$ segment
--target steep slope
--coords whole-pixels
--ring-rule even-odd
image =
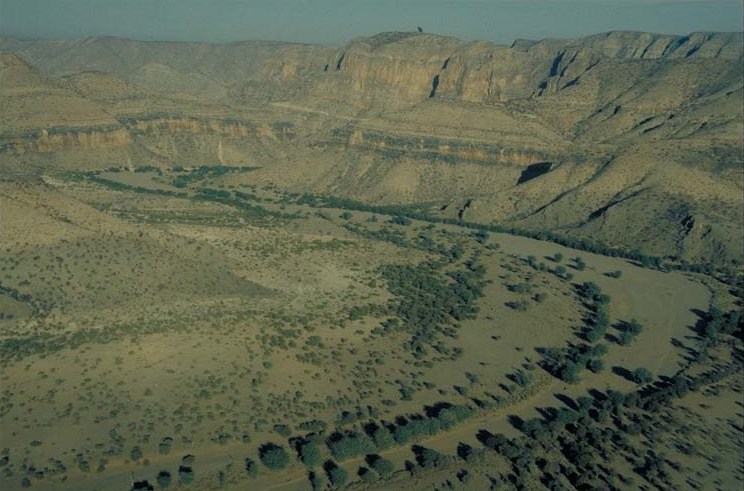
[[[56,81],[44,77],[14,54],[0,52],[0,145],[4,151],[19,153],[30,151],[49,153],[71,145],[91,149],[128,144],[130,140],[128,132],[109,114],[102,108]]]

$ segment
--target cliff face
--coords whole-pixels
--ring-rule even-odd
[[[445,216],[469,203],[465,218],[594,237],[657,254],[673,254],[693,260],[741,258],[743,106],[744,51],[741,33],[693,33],[685,37],[629,32],[613,32],[571,40],[517,41],[510,47],[421,33],[387,33],[356,39],[341,48],[257,42],[212,45],[189,43],[150,43],[109,38],[54,42],[26,42],[0,38],[0,144],[0,151],[10,167],[25,165],[37,153],[55,165],[88,166],[218,163],[261,166],[250,178],[290,189],[390,203],[439,202]]]
[[[511,148],[485,142],[470,141],[434,136],[424,136],[412,134],[389,133],[356,127],[338,128],[332,132],[333,142],[349,148],[373,152],[390,159],[409,158],[453,164],[464,162],[492,165],[515,165],[521,167],[533,163],[548,160],[552,157],[549,152],[523,147]]]
[[[405,103],[419,102],[428,97],[443,97],[472,102],[500,102],[553,93],[578,84],[580,77],[601,63],[619,65],[641,60],[661,63],[676,60],[715,60],[742,63],[742,35],[732,33],[695,33],[688,36],[670,36],[629,32],[614,32],[568,41],[544,41],[527,45],[518,43],[509,48],[485,42],[465,43],[455,39],[425,34],[401,33],[384,34],[354,41],[340,52],[334,69],[348,76],[350,89],[363,94],[376,91],[386,92]]]
[[[295,136],[293,124],[288,122],[276,122],[270,123],[245,120],[232,120],[209,118],[187,117],[162,117],[145,115],[138,117],[129,117],[123,121],[134,134],[143,135],[183,133],[198,135],[217,135],[230,138],[266,138],[279,141],[291,140]]]
[[[87,127],[85,128],[56,128],[27,132],[26,134],[15,137],[5,137],[1,143],[0,152],[8,152],[14,154],[22,154],[30,152],[51,153],[73,148],[87,150],[114,148],[126,146],[132,143],[132,136],[125,128],[107,127]]]

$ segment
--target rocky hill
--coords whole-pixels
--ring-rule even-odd
[[[596,239],[620,246],[692,261],[730,262],[742,259],[742,136],[743,46],[741,33],[694,33],[683,37],[629,32],[613,32],[571,40],[516,41],[510,47],[421,33],[387,33],[353,40],[343,47],[256,42],[219,45],[130,41],[112,38],[54,41],[0,40],[0,141],[4,174],[16,179],[67,168],[218,163],[261,167],[249,179],[289,190],[341,196],[374,203],[397,204],[425,203],[432,212],[487,223],[496,222]]]

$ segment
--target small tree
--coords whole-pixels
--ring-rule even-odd
[[[653,374],[647,369],[643,367],[638,368],[632,372],[632,377],[635,382],[639,384],[644,384],[650,382],[653,378]]]
[[[333,466],[328,470],[328,474],[331,484],[337,488],[341,488],[345,487],[348,482],[348,475],[347,471],[342,468],[337,466]]]
[[[564,256],[562,253],[558,252],[556,252],[553,257],[553,260],[557,263],[561,262],[563,260]]]
[[[135,461],[139,460],[142,456],[143,455],[141,450],[139,446],[136,446],[132,448],[130,452],[130,456],[131,460]]]
[[[245,469],[249,477],[253,478],[257,477],[259,473],[259,469],[257,463],[252,459],[246,456],[245,461]]]
[[[379,479],[379,475],[375,471],[365,467],[360,467],[358,474],[362,482],[367,484],[371,484],[375,482]]]
[[[315,472],[311,472],[309,476],[310,483],[312,487],[313,491],[319,491],[325,489],[326,485],[326,480],[324,476]]]
[[[641,333],[643,329],[643,325],[634,318],[629,321],[625,327],[625,331],[626,331],[633,335],[637,335]]]
[[[619,344],[624,346],[629,345],[632,341],[634,337],[629,331],[625,331],[621,332],[618,338],[618,342]]]
[[[390,477],[395,470],[394,464],[390,461],[381,457],[374,459],[371,465],[372,469],[376,471],[384,478]]]
[[[188,485],[193,482],[194,478],[194,473],[193,468],[187,466],[181,465],[179,468],[179,478],[180,482],[184,485]]]
[[[392,434],[386,426],[380,424],[374,431],[372,435],[373,441],[375,445],[379,450],[383,450],[391,447],[395,444],[395,440]]]
[[[304,465],[305,465],[309,468],[313,468],[319,466],[322,462],[322,455],[320,449],[316,443],[308,442],[301,445],[299,449],[300,458]]]
[[[165,470],[161,470],[158,474],[156,479],[159,487],[162,489],[166,489],[170,487],[172,483],[172,476],[170,472]]]
[[[596,358],[589,360],[586,367],[594,373],[598,373],[603,370],[604,366],[603,360]]]
[[[276,470],[282,469],[288,465],[289,461],[289,456],[283,447],[272,443],[268,443],[261,446],[259,453],[260,459],[269,469]]]

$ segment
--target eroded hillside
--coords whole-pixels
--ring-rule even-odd
[[[602,241],[621,248],[691,261],[723,264],[742,260],[742,238],[742,34],[696,33],[684,37],[624,32],[614,32],[571,40],[518,41],[509,47],[420,33],[388,33],[353,40],[344,47],[252,42],[218,45],[143,42],[109,38],[54,42],[2,40],[1,106],[3,175],[21,179],[64,169],[215,164],[258,167],[257,171],[235,178],[233,184],[271,184],[288,191],[338,196],[376,204],[426,205],[431,214],[489,224],[494,223]]]

